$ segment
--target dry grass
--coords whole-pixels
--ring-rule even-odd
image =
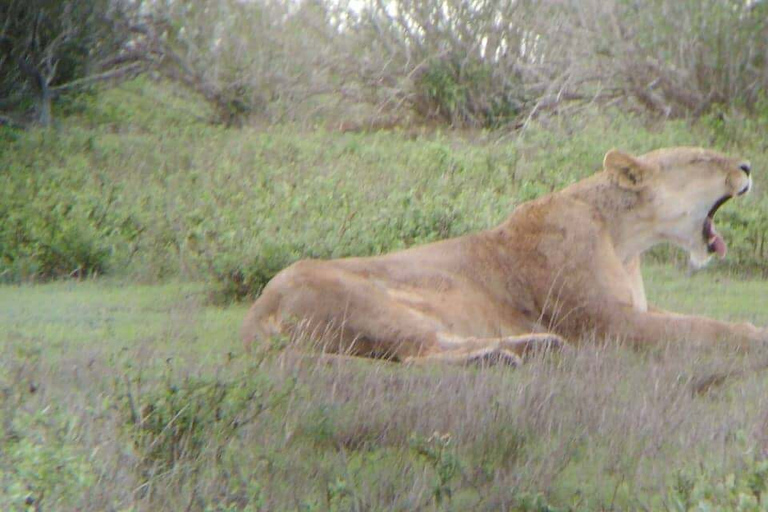
[[[744,357],[725,348],[706,350],[674,345],[641,354],[619,346],[588,343],[573,352],[534,361],[516,372],[505,369],[410,368],[381,362],[299,356],[268,349],[255,359],[242,356],[236,332],[243,306],[220,310],[202,305],[197,286],[131,287],[96,283],[3,289],[3,326],[0,372],[3,454],[0,458],[0,501],[20,509],[27,498],[47,510],[382,510],[547,510],[544,505],[566,509],[678,509],[687,487],[715,489],[733,473],[737,481],[751,482],[768,446],[765,431],[768,408],[763,371],[748,371],[700,393],[699,382],[714,374],[737,374],[768,357],[762,350]],[[652,275],[668,280],[668,289],[686,285],[699,295],[711,283],[655,270]],[[722,297],[710,296],[702,310],[724,303],[723,318],[741,306]],[[686,297],[672,294],[661,301],[671,305]]]

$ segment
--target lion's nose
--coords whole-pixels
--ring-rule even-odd
[[[750,176],[751,172],[751,166],[749,162],[744,162],[739,165],[739,169],[746,173],[747,176]]]

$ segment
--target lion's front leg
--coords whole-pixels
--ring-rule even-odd
[[[642,312],[624,310],[617,314],[610,315],[604,329],[606,335],[621,338],[640,345],[654,344],[660,342],[684,340],[704,344],[727,343],[742,350],[748,350],[768,342],[768,330],[757,327],[750,323],[731,323],[700,316],[669,313],[656,311]]]

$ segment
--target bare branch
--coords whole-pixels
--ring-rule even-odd
[[[119,82],[134,78],[146,70],[146,64],[143,62],[134,62],[125,66],[101,73],[92,75],[64,84],[59,85],[51,88],[51,91],[56,95],[63,93],[86,88],[100,82]]]

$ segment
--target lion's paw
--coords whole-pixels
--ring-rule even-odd
[[[470,355],[467,360],[467,364],[479,366],[483,367],[488,366],[492,366],[500,364],[516,368],[523,364],[523,360],[516,354],[509,350],[498,348],[494,348],[475,353]]]

